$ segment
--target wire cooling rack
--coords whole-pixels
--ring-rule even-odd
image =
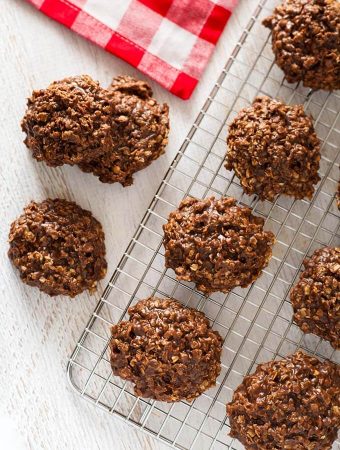
[[[285,356],[300,348],[321,358],[327,358],[340,363],[340,352],[334,352],[328,343],[312,335],[304,335],[292,321],[292,311],[288,294],[291,287],[296,281],[303,259],[317,248],[327,245],[340,245],[340,223],[335,198],[339,174],[340,100],[339,93],[311,92],[301,86],[288,84],[274,63],[268,31],[261,24],[262,18],[268,15],[278,2],[270,0],[261,0],[211,93],[179,151],[94,311],[69,361],[68,374],[71,384],[85,399],[160,439],[176,448],[201,450],[214,449],[243,449],[242,445],[228,436],[229,427],[224,408],[244,376],[253,371],[258,363]],[[175,298],[188,305],[204,312],[224,339],[221,373],[216,386],[202,395],[192,403],[184,402],[169,404],[138,398],[133,393],[132,385],[112,375],[109,362],[108,345],[111,325],[128,317],[127,310],[130,305],[151,295]],[[277,238],[271,261],[261,277],[248,289],[237,288],[228,294],[213,294],[207,299],[194,289],[194,284],[177,282],[173,271],[164,269],[164,250],[162,246],[162,226],[170,213],[187,194],[202,198],[212,195],[219,197],[224,195],[236,197],[240,204],[250,206],[256,214],[265,218],[266,229],[273,231]],[[322,178],[311,201],[280,197],[274,202],[260,202],[256,197],[243,194],[238,179],[223,167],[226,145],[227,126],[242,107],[249,105],[257,94],[265,94],[282,99],[288,103],[303,103],[307,112],[313,115],[317,133],[322,142],[320,174]],[[340,449],[338,440],[333,448]]]

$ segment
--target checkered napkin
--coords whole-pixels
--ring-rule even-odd
[[[184,99],[189,99],[210,57],[237,0],[27,0],[42,12],[110,52],[126,61],[155,80],[172,93]]]

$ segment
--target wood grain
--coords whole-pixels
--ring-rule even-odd
[[[23,442],[23,448],[40,449],[84,449],[89,450],[164,449],[168,447],[88,404],[73,393],[67,382],[65,372],[67,360],[103,289],[133,234],[169,165],[217,78],[250,15],[253,1],[241,0],[220,41],[204,76],[191,100],[186,102],[174,97],[152,82],[156,98],[169,104],[171,113],[171,134],[167,153],[151,166],[135,176],[135,185],[124,189],[119,185],[104,185],[95,178],[73,167],[52,169],[33,160],[22,142],[23,135],[20,129],[20,120],[23,114],[27,97],[33,89],[47,86],[51,81],[75,74],[87,73],[107,86],[113,76],[125,73],[141,76],[136,70],[42,15],[23,0],[0,0],[0,88],[1,110],[0,145],[1,156],[0,175],[1,250],[0,317],[0,427],[8,427],[1,417],[9,418],[14,430]],[[91,297],[84,294],[72,300],[65,298],[49,298],[37,290],[23,285],[7,259],[7,237],[10,224],[30,200],[41,200],[48,196],[72,199],[85,208],[91,209],[105,229],[109,268],[107,279],[101,285],[97,294]],[[0,448],[16,449],[13,436],[8,443],[1,442]]]

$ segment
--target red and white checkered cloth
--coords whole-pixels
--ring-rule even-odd
[[[42,12],[110,52],[126,61],[155,80],[172,93],[184,99],[189,99],[210,57],[237,0],[27,0]]]

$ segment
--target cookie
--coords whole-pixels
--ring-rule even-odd
[[[246,287],[259,277],[262,271],[267,265],[272,253],[272,246],[275,240],[273,233],[263,230],[264,219],[253,215],[250,208],[237,205],[234,198],[222,198],[217,200],[213,197],[202,200],[189,197],[181,202],[178,209],[170,213],[167,224],[163,225],[164,235],[165,261],[166,267],[174,270],[178,279],[196,283],[196,288],[207,295],[216,291],[227,292],[238,286]]]
[[[26,134],[25,144],[31,150],[33,157],[39,161],[43,161],[48,165],[53,167],[68,164],[72,165],[91,160],[109,151],[112,147],[111,122],[111,108],[110,103],[104,94],[104,90],[87,75],[66,78],[52,83],[47,88],[42,90],[34,91],[27,104],[27,109],[21,124],[23,130]]]
[[[243,381],[234,393],[232,400],[227,406],[227,413],[230,423],[230,436],[236,438],[244,445],[246,450],[271,450],[275,449],[296,450],[329,450],[337,437],[337,432],[340,425],[340,367],[329,361],[322,362],[315,358],[300,351],[279,361],[273,361],[259,365],[254,374],[245,377]]]
[[[91,212],[83,209],[75,203],[60,199],[47,199],[40,203],[32,202],[24,208],[24,213],[12,223],[9,235],[9,242],[10,246],[8,255],[14,265],[19,271],[22,281],[30,286],[34,286],[51,296],[62,295],[73,297],[86,290],[93,292],[96,288],[97,282],[105,276],[107,267],[105,256],[105,250],[104,235],[101,224],[92,216]]]
[[[209,321],[202,312],[183,306],[174,299],[162,299],[154,297],[150,297],[129,308],[130,318],[112,327],[112,335],[110,343],[110,358],[113,374],[133,383],[135,394],[139,396],[166,402],[176,402],[182,400],[191,401],[215,384],[221,369],[220,361],[222,346],[222,340],[219,334],[210,328]]]
[[[320,156],[320,144],[315,132],[311,118],[306,115],[302,105],[287,105],[277,100],[266,97],[257,97],[250,107],[242,109],[229,127],[229,133],[227,139],[228,148],[225,167],[229,170],[233,170],[239,179],[244,190],[248,195],[257,194],[261,200],[273,200],[276,196],[284,194],[298,199],[309,198],[313,196],[315,186],[320,179],[318,175]]]
[[[273,14],[264,20],[263,24],[272,31],[272,47],[275,57],[276,64],[282,69],[289,83],[302,82],[304,86],[317,90],[321,89],[329,91],[340,89],[340,3],[336,0],[285,0],[275,8]]]

